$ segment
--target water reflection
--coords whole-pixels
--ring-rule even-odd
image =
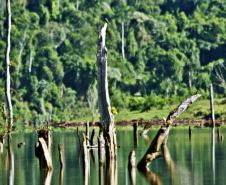
[[[14,170],[15,172],[14,167],[14,155],[13,151],[12,142],[11,133],[10,133],[6,136],[8,136],[8,147],[6,161],[8,161],[8,183],[6,184],[10,185],[14,185]]]
[[[215,183],[216,174],[215,167],[216,166],[215,161],[215,127],[212,128],[211,138],[212,152],[212,167],[213,181],[213,185],[215,185],[216,181]]]
[[[52,176],[53,170],[51,169],[40,169],[40,178],[41,176],[40,180],[40,184],[47,185],[51,185],[52,180]]]
[[[190,142],[188,136],[188,128],[184,129],[183,128],[177,129],[172,128],[170,135],[167,148],[163,148],[162,156],[152,163],[149,171],[142,175],[135,170],[129,173],[128,168],[128,154],[134,148],[133,135],[133,130],[118,130],[118,144],[120,147],[117,151],[117,161],[113,161],[110,165],[104,162],[98,167],[98,150],[93,150],[96,163],[95,166],[90,157],[89,185],[101,185],[110,184],[127,185],[136,183],[136,185],[159,184],[165,184],[178,185],[184,184],[213,185],[213,183],[220,185],[226,184],[226,178],[225,174],[226,164],[226,142],[218,143],[216,137],[211,137],[212,130],[208,128],[192,129],[192,136]],[[53,133],[53,164],[54,170],[47,173],[40,171],[39,166],[39,162],[34,153],[34,146],[37,140],[36,133],[21,134],[21,133],[12,134],[11,147],[7,147],[7,134],[5,137],[4,151],[0,158],[0,185],[15,184],[27,185],[30,184],[51,184],[55,185],[62,184],[68,185],[75,184],[81,185],[84,183],[82,159],[79,155],[79,143],[73,131],[61,132],[58,131]],[[136,155],[137,161],[142,157],[148,146],[143,139],[140,139],[138,148],[136,150]],[[63,147],[65,167],[60,172],[60,166],[58,152],[58,143],[61,143]],[[18,149],[16,144],[20,142],[27,143],[22,148]],[[134,180],[129,182],[130,174],[136,174]],[[221,128],[221,133],[225,138],[226,128]],[[156,130],[151,130],[149,136],[155,134]],[[214,142],[211,142],[213,138],[216,138],[214,147]],[[107,170],[109,166],[114,171]],[[97,135],[93,141],[97,142]],[[14,165],[14,179],[12,174]],[[10,173],[10,165],[12,170]]]
[[[132,150],[129,155],[128,167],[129,173],[129,180],[131,185],[135,185],[136,183],[136,157],[135,152],[136,151]]]

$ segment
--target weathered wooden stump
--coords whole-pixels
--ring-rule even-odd
[[[136,183],[136,157],[135,152],[136,151],[132,150],[129,155],[128,165],[129,175],[130,184],[135,185]]]
[[[51,170],[52,168],[52,157],[51,140],[51,135],[49,130],[48,130],[43,129],[38,131],[38,142],[36,143],[35,150],[35,154],[38,159],[39,159],[40,169],[46,169]]]
[[[83,134],[83,173],[84,181],[84,185],[88,185],[89,183],[89,175],[90,161],[89,152],[87,146],[87,138],[85,134]]]

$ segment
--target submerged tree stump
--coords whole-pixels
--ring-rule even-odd
[[[197,94],[190,97],[180,104],[176,109],[169,113],[169,114],[166,120],[166,123],[160,128],[152,142],[147,151],[141,160],[139,161],[138,166],[137,166],[140,171],[149,171],[148,166],[149,163],[155,159],[160,156],[161,152],[161,147],[162,145],[167,143],[169,132],[172,124],[176,117],[177,117],[181,114],[195,101],[202,95],[199,94]]]
[[[52,148],[51,139],[51,135],[49,130],[48,130],[43,129],[38,131],[38,141],[35,147],[35,154],[38,159],[39,159],[40,169],[46,169],[51,170],[52,168],[52,151],[51,146]]]

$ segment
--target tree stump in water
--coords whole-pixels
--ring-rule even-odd
[[[87,146],[87,142],[88,144],[87,138],[85,134],[83,134],[83,173],[84,181],[84,185],[88,185],[89,183],[89,175],[90,161],[89,152]]]
[[[46,169],[51,170],[52,168],[52,157],[51,140],[51,135],[49,130],[48,130],[43,129],[38,131],[38,142],[36,143],[35,150],[35,154],[38,159],[39,159],[40,169]]]

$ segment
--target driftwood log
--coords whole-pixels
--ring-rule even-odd
[[[175,119],[181,114],[195,101],[202,95],[198,94],[195,94],[184,101],[174,110],[171,112],[169,114],[166,120],[166,122],[159,130],[156,135],[147,151],[141,160],[139,161],[138,166],[137,166],[140,171],[149,171],[148,166],[149,163],[161,155],[161,149],[162,145],[167,143],[169,132],[172,124]]]

